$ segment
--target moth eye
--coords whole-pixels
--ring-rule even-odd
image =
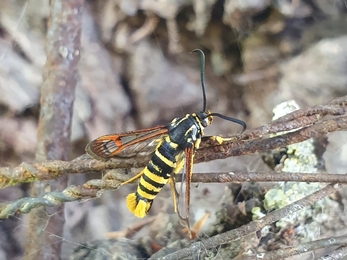
[[[205,127],[206,127],[211,124],[212,120],[212,117],[208,117],[206,118],[202,121],[202,125]]]

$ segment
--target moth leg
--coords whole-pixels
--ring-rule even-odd
[[[209,140],[216,142],[220,145],[224,142],[238,141],[236,137],[231,137],[227,138],[229,137],[215,136],[206,136],[204,137],[203,138],[204,141]]]
[[[189,217],[189,213],[190,195],[190,188],[192,173],[193,165],[194,151],[194,147],[192,148],[187,148],[184,150],[186,158],[185,164],[186,174],[186,195],[185,193],[186,199],[185,197],[186,203],[186,209],[187,217]]]
[[[133,177],[126,181],[120,184],[121,185],[127,184],[130,183],[139,178],[143,175],[144,171],[143,169],[142,171],[139,172],[141,173],[139,173]]]
[[[176,161],[176,166],[171,175],[171,178],[169,179],[170,187],[172,195],[174,207],[174,212],[177,212],[177,199],[178,193],[176,189],[175,174],[177,174],[180,172],[184,165],[184,157],[177,162]]]
[[[175,182],[173,178],[175,177],[171,177],[169,180],[170,187],[173,200],[174,208],[174,212],[177,212],[177,198],[176,194],[177,192],[175,186]]]
[[[182,169],[184,165],[184,157],[183,157],[178,161],[176,162],[176,166],[173,171],[174,174],[178,174]]]

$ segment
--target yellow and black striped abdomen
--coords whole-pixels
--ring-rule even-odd
[[[136,192],[128,195],[126,199],[126,203],[129,210],[136,216],[141,218],[145,216],[147,212],[150,208],[154,199],[163,187],[168,181],[171,176],[171,174],[176,168],[177,157],[184,152],[178,148],[178,145],[170,141],[169,136],[165,136],[162,141],[157,147],[151,159],[147,165],[142,171],[142,175]]]

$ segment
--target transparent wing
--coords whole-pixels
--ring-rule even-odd
[[[86,152],[91,156],[96,159],[101,160],[106,160],[113,157],[119,157],[126,158],[133,157],[141,153],[153,153],[155,149],[157,143],[161,140],[160,136],[166,134],[168,130],[166,126],[156,126],[156,127],[133,131],[121,134],[113,134],[102,136],[90,142],[86,147]]]
[[[195,235],[191,233],[189,218],[190,195],[190,188],[192,171],[194,152],[194,148],[186,148],[184,151],[184,157],[180,163],[183,167],[181,183],[177,185],[174,185],[175,189],[173,192],[177,198],[176,199],[176,207],[178,215],[181,221],[186,227],[190,237],[192,238]]]

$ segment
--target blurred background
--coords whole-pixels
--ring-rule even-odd
[[[79,78],[74,105],[70,153],[69,160],[84,153],[84,148],[89,141],[104,134],[117,133],[168,123],[175,117],[202,110],[202,99],[198,55],[189,53],[195,48],[203,49],[206,56],[206,72],[207,108],[211,111],[244,120],[250,128],[262,125],[271,121],[273,108],[279,103],[293,99],[302,107],[324,104],[334,98],[347,94],[347,3],[342,0],[273,0],[242,1],[238,0],[195,0],[191,1],[149,0],[91,0],[84,3],[81,58],[79,64]],[[46,37],[50,12],[49,2],[34,0],[1,0],[0,6],[0,166],[14,167],[22,162],[34,162],[37,136],[37,126],[40,108],[40,87],[42,83],[42,70],[45,63]],[[63,240],[64,258],[68,257],[75,246],[85,242],[104,238],[106,232],[121,230],[138,220],[126,210],[124,197],[136,186],[128,185],[116,191],[104,193],[100,199],[82,202],[66,203],[66,222]],[[26,224],[26,216],[10,218],[0,223],[0,259],[20,257],[25,238],[22,234]],[[245,170],[250,171],[268,169],[258,154],[195,165],[194,172]],[[212,218],[216,209],[215,205],[224,193],[224,186],[208,184],[194,189],[191,209],[196,219],[202,216],[206,210],[210,210]],[[336,137],[331,137],[332,151],[326,155],[329,160],[329,172],[346,172],[340,140],[347,140],[346,135],[340,134]],[[240,132],[240,126],[216,118],[214,122],[206,131],[207,135],[230,135]],[[0,190],[0,201],[14,200],[28,195],[28,185],[24,184]],[[172,212],[170,189],[165,189],[155,203],[149,215],[156,215],[160,212]],[[95,175],[70,175],[69,184],[81,184],[89,179],[101,177]]]

